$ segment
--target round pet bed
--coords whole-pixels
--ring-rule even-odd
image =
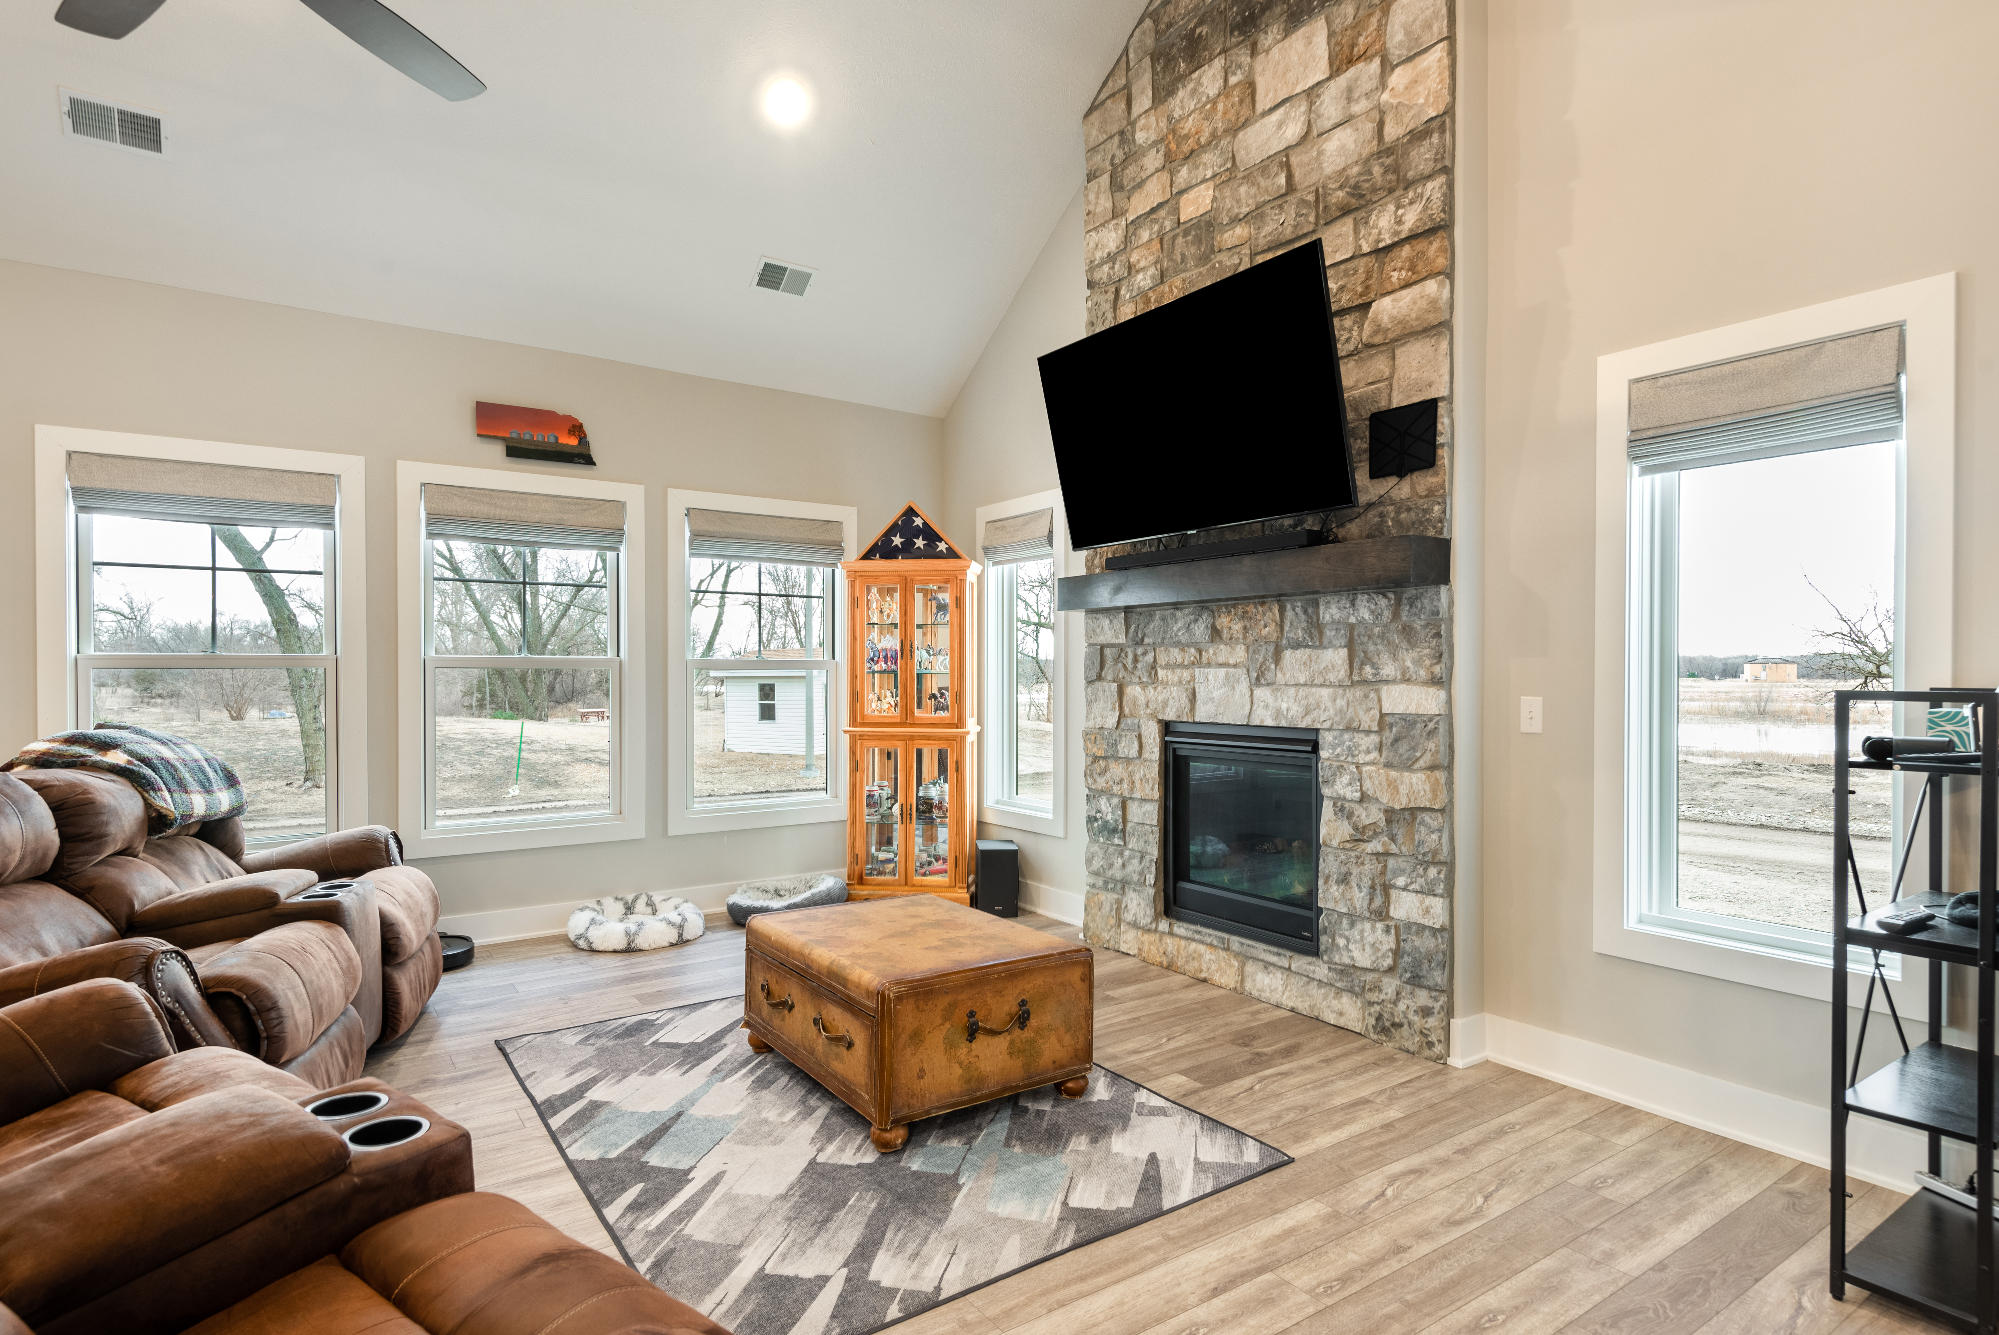
[[[567,937],[579,949],[602,952],[631,952],[658,949],[688,942],[702,936],[705,924],[701,910],[685,898],[640,894],[608,896],[579,905],[568,918]]]
[[[849,895],[845,880],[830,874],[806,874],[743,883],[726,898],[725,905],[732,920],[738,925],[746,924],[750,917],[760,913],[821,906],[845,902]]]

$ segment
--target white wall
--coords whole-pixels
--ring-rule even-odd
[[[14,485],[0,488],[0,565],[14,574],[0,584],[0,621],[19,632],[0,644],[0,753],[34,737],[32,427],[41,423],[360,454],[367,458],[370,747],[366,758],[374,819],[396,822],[396,583],[394,461],[408,458],[560,474],[572,466],[507,462],[501,445],[472,436],[472,405],[478,398],[572,411],[588,424],[601,476],[648,486],[650,550],[665,552],[664,491],[667,486],[855,505],[865,540],[911,499],[930,508],[942,495],[942,424],[935,419],[581,357],[12,262],[0,262],[0,465]],[[675,838],[665,836],[664,801],[666,580],[650,581],[645,621],[655,669],[649,682],[651,838],[588,847],[455,856],[423,863],[438,883],[447,915],[481,914],[485,930],[556,929],[564,902],[621,890],[700,888],[704,902],[745,877],[842,867],[844,822]],[[555,915],[508,912],[555,904]]]
[[[1981,431],[1982,408],[1999,412],[1999,375],[1979,346],[1984,315],[1999,315],[1999,285],[1983,283],[1985,261],[1999,261],[1999,189],[1984,142],[1999,110],[1989,54],[1999,42],[1999,9],[1980,0],[1888,7],[1864,0],[1509,0],[1489,6],[1489,337],[1485,368],[1484,992],[1488,1011],[1512,1028],[1598,1045],[1786,1099],[1824,1105],[1830,1021],[1824,1004],[1593,953],[1591,931],[1592,644],[1594,375],[1598,355],[1955,269],[1959,274],[1956,680],[1966,685],[1999,678],[1999,626],[1984,590],[1999,554],[1999,528],[1982,521],[1986,501],[1999,501],[1999,474]],[[1517,732],[1518,696],[1546,698],[1546,733]]]
[[[1054,488],[1058,484],[1036,363],[1040,355],[1084,336],[1083,198],[1080,189],[1060,220],[971,373],[943,424],[945,506],[938,519],[957,541],[975,543],[974,511],[980,506]],[[1057,742],[1067,777],[1065,839],[996,826],[981,826],[980,837],[1016,839],[1020,846],[1024,897],[1045,896],[1048,889],[1075,896],[1072,912],[1079,915],[1084,879],[1081,723],[1072,722]],[[1080,613],[1065,613],[1073,622],[1060,668],[1070,721],[1080,721],[1083,690]],[[1061,907],[1044,897],[1038,907]]]

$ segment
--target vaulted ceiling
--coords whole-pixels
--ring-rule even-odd
[[[173,0],[122,42],[90,37],[53,23],[56,0],[19,0],[0,11],[0,257],[554,349],[934,415],[943,413],[1081,178],[1079,119],[1142,7],[1142,0],[703,0],[390,0],[401,13],[485,80],[486,94],[448,103],[366,54],[296,0]],[[158,159],[62,135],[58,88],[161,113],[170,138]],[[758,115],[757,90],[779,72],[799,76],[815,93],[814,119],[787,135]],[[819,269],[804,299],[757,290],[751,280],[763,255]]]

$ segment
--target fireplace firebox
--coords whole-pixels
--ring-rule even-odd
[[[1165,793],[1163,829],[1167,857],[1165,907],[1170,917],[1300,953],[1319,953],[1318,856],[1321,799],[1317,730],[1168,722],[1164,736]]]

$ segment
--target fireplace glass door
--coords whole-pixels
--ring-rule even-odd
[[[1172,868],[1168,909],[1173,916],[1295,950],[1316,951],[1320,793],[1315,734],[1307,730],[1230,728],[1177,724],[1166,739],[1169,784],[1167,830]]]

